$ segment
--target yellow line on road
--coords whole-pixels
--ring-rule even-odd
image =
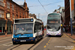
[[[75,45],[73,49],[70,50],[75,50]]]
[[[48,43],[45,44],[48,45]]]
[[[73,41],[74,42],[75,44],[75,41]]]
[[[71,38],[69,36],[65,34],[65,36],[69,38],[70,40]],[[72,42],[75,43],[75,41]],[[72,38],[72,40],[73,40],[73,39]]]
[[[51,37],[44,47],[45,49],[46,47],[49,43],[52,38]]]
[[[46,48],[46,46],[43,47]]]
[[[64,33],[65,36],[71,39],[70,37],[65,34]]]

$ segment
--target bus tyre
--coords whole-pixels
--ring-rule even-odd
[[[43,36],[40,38],[43,39]]]
[[[13,42],[13,45],[17,44],[15,43],[17,42]]]
[[[36,44],[37,40],[37,38],[35,38],[34,44]]]

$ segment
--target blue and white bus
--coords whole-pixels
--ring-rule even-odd
[[[50,36],[50,35],[53,36],[61,36],[62,35],[61,24],[61,14],[57,13],[50,13],[49,15],[48,13],[47,24],[47,29],[46,27],[47,31],[47,35]]]
[[[12,40],[14,45],[16,42],[35,42],[42,38],[43,38],[43,33],[44,35],[42,27],[43,24],[42,21],[37,19],[31,18],[27,18],[23,19],[16,19],[14,20],[13,29],[13,33]]]

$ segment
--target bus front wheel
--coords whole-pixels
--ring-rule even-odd
[[[17,42],[13,42],[13,45],[17,44],[15,43]]]
[[[35,45],[38,40],[36,37],[34,43],[35,43]]]

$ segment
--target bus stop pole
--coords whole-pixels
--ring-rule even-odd
[[[70,4],[70,18],[71,30],[71,37],[73,35],[72,24],[72,16],[71,5],[71,0],[69,0]]]

